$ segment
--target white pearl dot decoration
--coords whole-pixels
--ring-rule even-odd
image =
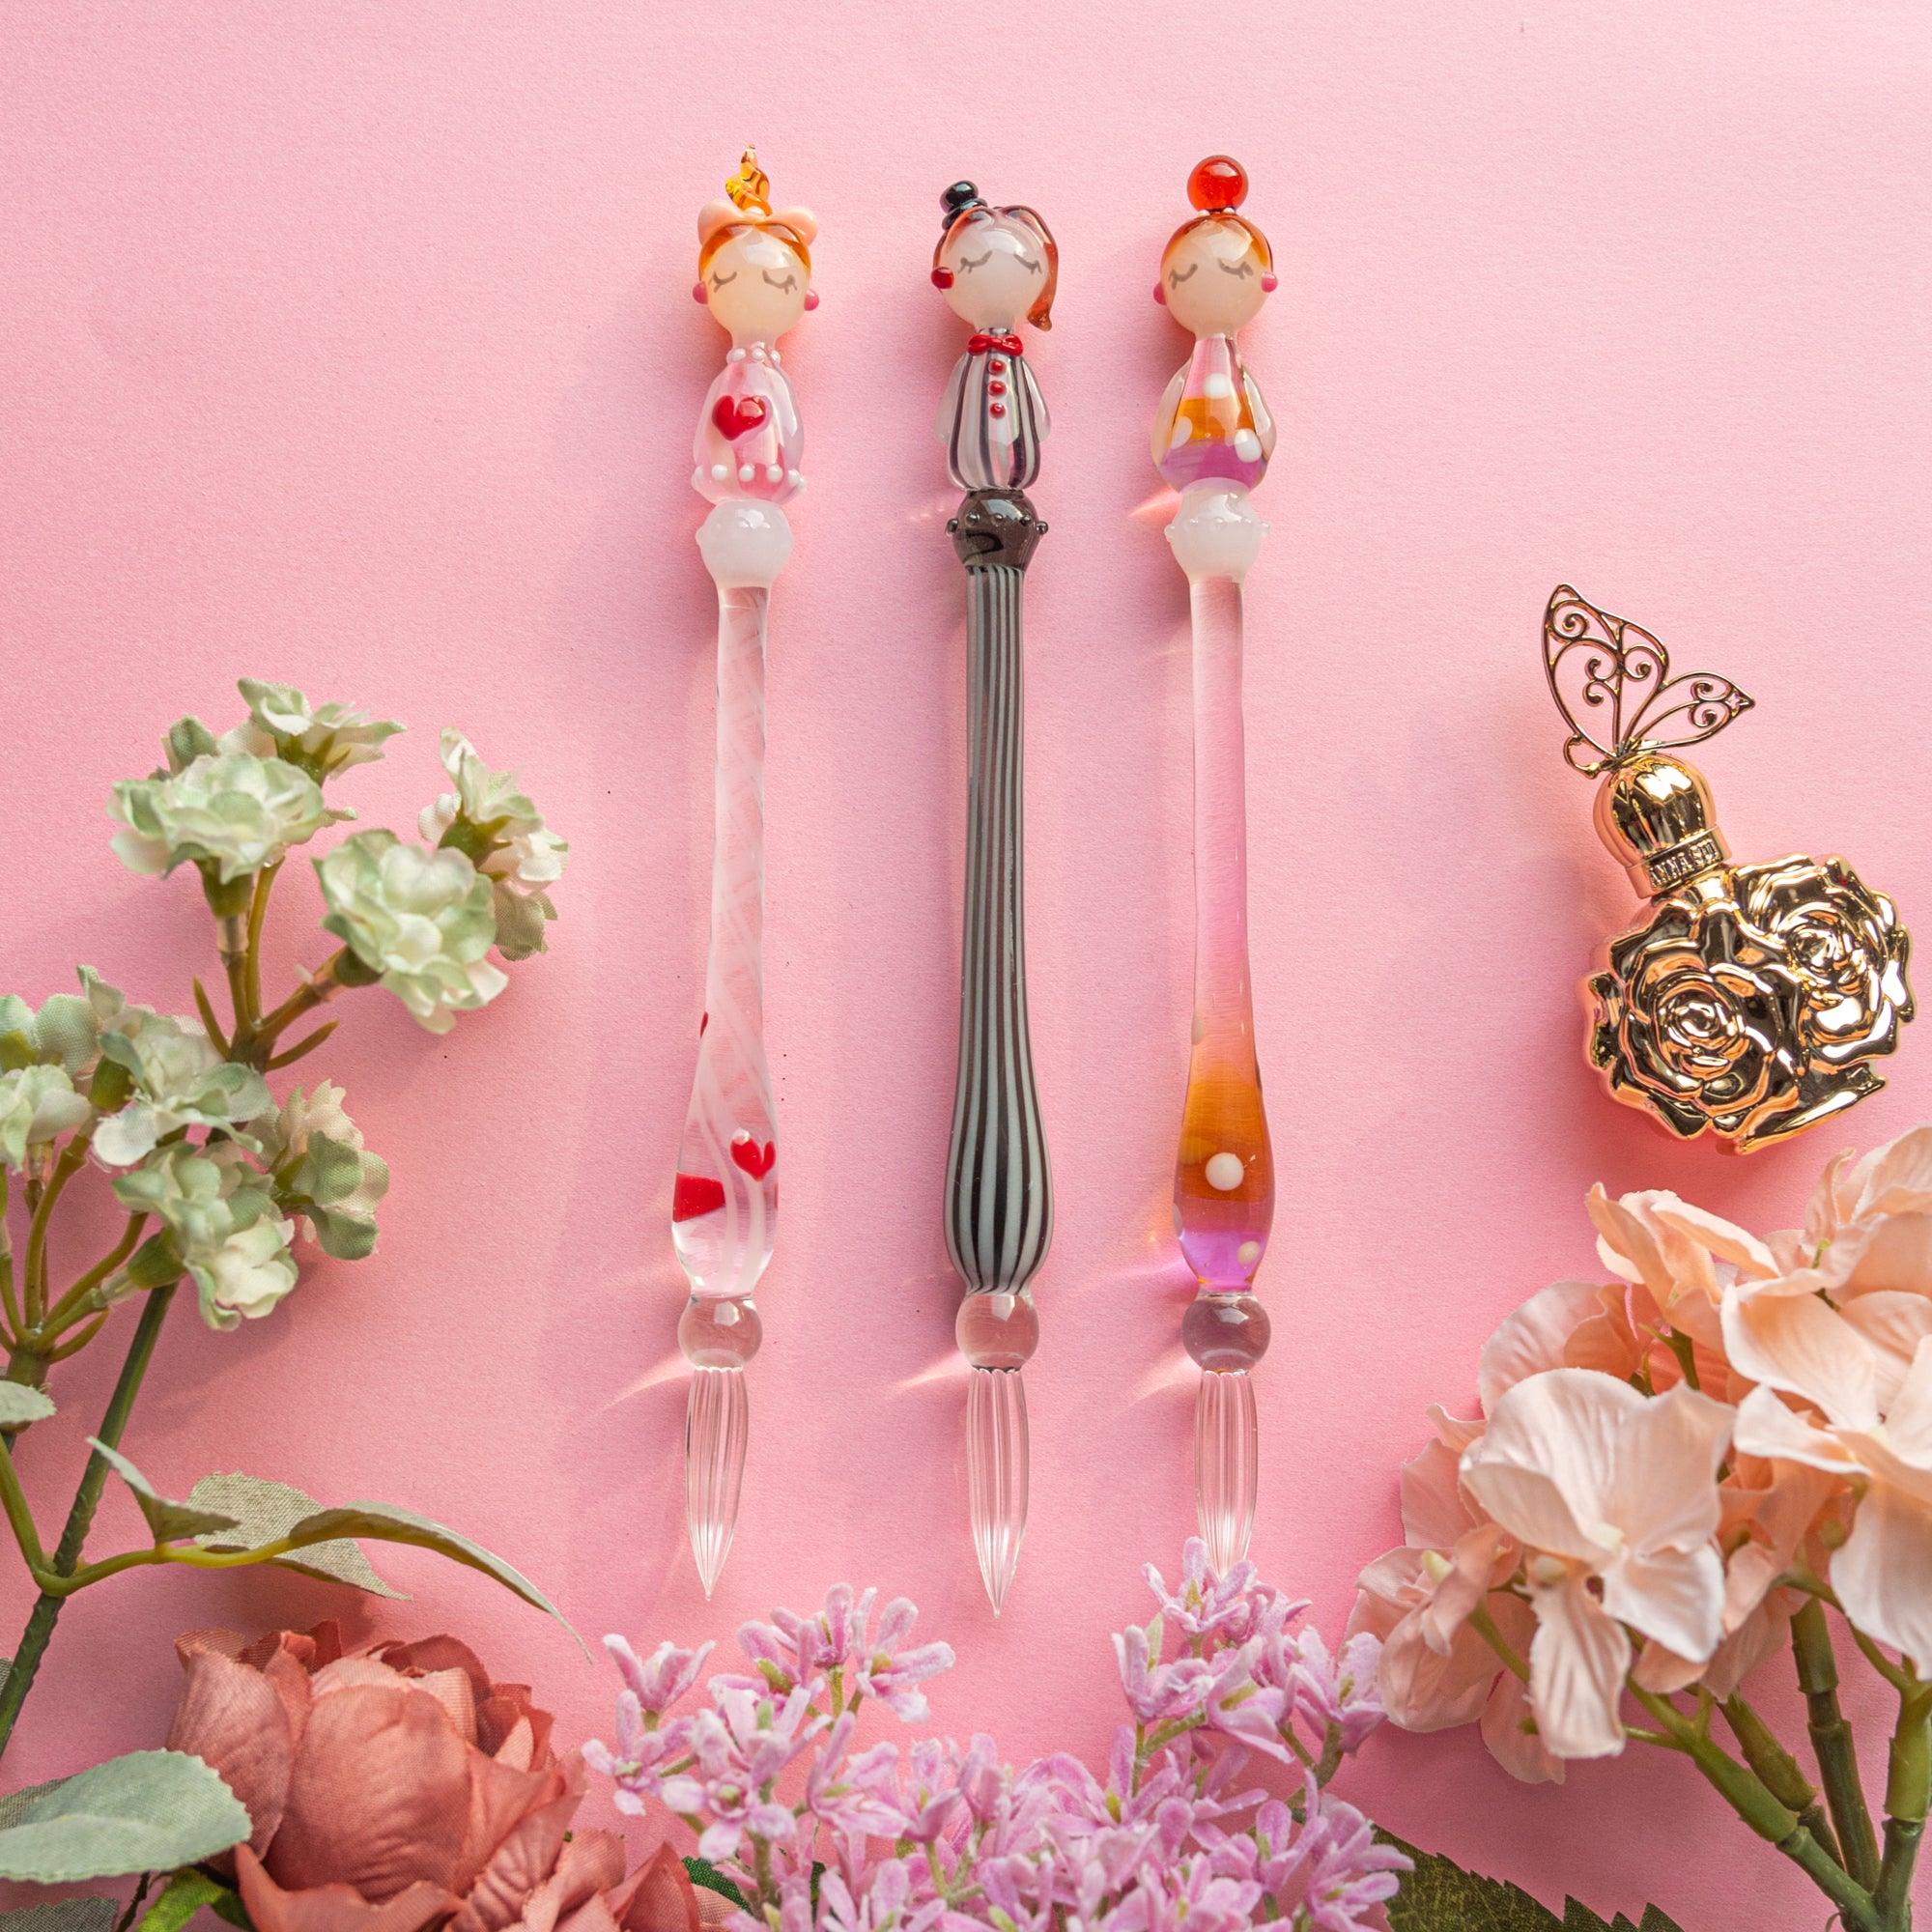
[[[1239,1156],[1230,1151],[1223,1151],[1212,1155],[1206,1164],[1205,1173],[1208,1183],[1219,1191],[1232,1191],[1241,1184],[1245,1172],[1244,1166]]]

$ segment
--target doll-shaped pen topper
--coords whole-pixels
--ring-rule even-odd
[[[698,276],[692,292],[732,338],[724,368],[708,391],[696,437],[694,487],[712,502],[750,497],[781,504],[804,488],[802,430],[790,383],[782,372],[778,343],[819,299],[811,289],[810,246],[817,232],[814,219],[806,208],[771,209],[767,177],[758,167],[753,148],[746,148],[739,172],[726,184],[725,197],[705,203],[698,215]]]
[[[1714,736],[1753,702],[1725,676],[1671,672],[1667,652],[1653,635],[1592,606],[1565,584],[1554,591],[1544,619],[1545,665],[1551,693],[1571,731],[1564,755],[1577,772],[1601,779],[1594,815],[1601,838],[1652,905],[1645,923],[1608,943],[1582,992],[1591,1016],[1587,1052],[1619,1100],[1646,1110],[1681,1138],[1713,1130],[1742,1152],[1792,1136],[1883,1086],[1868,1062],[1893,1051],[1914,1007],[1905,973],[1910,940],[1889,898],[1869,889],[1842,859],[1797,855],[1765,864],[1732,865],[1704,776],[1673,752]]]
[[[1025,206],[991,207],[969,181],[950,186],[942,196],[942,235],[933,256],[932,279],[955,313],[975,330],[947,385],[937,417],[937,436],[947,447],[952,477],[962,490],[1024,491],[1037,478],[1041,445],[1050,428],[1045,403],[1025,355],[1019,326],[1022,319],[1042,330],[1050,329],[1059,256],[1053,237],[1038,213]]]
[[[1153,298],[1197,338],[1193,355],[1168,384],[1154,421],[1152,458],[1164,480],[1179,491],[1200,482],[1230,482],[1251,489],[1262,480],[1276,440],[1274,425],[1258,387],[1242,364],[1236,339],[1277,285],[1269,245],[1260,229],[1238,212],[1249,188],[1246,173],[1232,157],[1215,155],[1196,165],[1187,184],[1194,215],[1175,231],[1163,253]]]

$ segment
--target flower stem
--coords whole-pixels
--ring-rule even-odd
[[[87,1316],[86,1297],[132,1255],[148,1219],[145,1213],[129,1213],[124,1233],[113,1248],[74,1282],[33,1329],[32,1340],[41,1347],[50,1343]]]
[[[7,1220],[10,1181],[4,1166],[0,1166],[0,1300],[4,1301],[10,1351],[23,1325],[14,1287],[13,1248]]]
[[[325,1003],[351,982],[342,970],[347,965],[352,973],[356,969],[348,949],[342,947],[312,973],[298,989],[268,1014],[256,1017],[232,1042],[231,1058],[260,1069],[268,1065],[279,1035],[296,1020]]]
[[[1845,1871],[1867,1890],[1878,1881],[1879,1851],[1859,1775],[1852,1729],[1841,1711],[1837,1695],[1838,1674],[1823,1602],[1812,1596],[1792,1615],[1792,1644],[1798,1681],[1806,1702],[1807,1722],[1821,1779],[1839,1842]]]
[[[29,1325],[38,1321],[45,1306],[46,1244],[48,1224],[62,1193],[84,1162],[91,1138],[91,1129],[84,1127],[71,1139],[56,1161],[47,1184],[35,1205],[24,1258],[24,1313]]]
[[[97,1438],[111,1449],[119,1446],[175,1291],[171,1285],[149,1292]],[[43,1590],[32,1609],[4,1684],[0,1684],[0,1753],[4,1753],[62,1609],[63,1596]],[[76,1568],[108,1471],[107,1460],[98,1453],[91,1454],[50,1567],[57,1575],[71,1575]]]
[[[270,894],[283,861],[279,859],[257,874],[248,912],[245,942],[246,984],[251,1015],[259,1015],[261,1005],[261,939]]]
[[[1911,1887],[1932,1792],[1932,1683],[1920,1683],[1914,1679],[1911,1690],[1901,1690],[1899,1716],[1890,1746],[1886,1802],[1885,1848],[1874,1896],[1885,1932],[1907,1932],[1911,1922]]]
[[[1804,1776],[1800,1764],[1740,1691],[1719,1705],[1749,1767],[1779,1802],[1796,1814],[1817,1842],[1837,1862],[1843,1865],[1834,1832],[1814,1787]]]
[[[1890,1932],[1878,1918],[1871,1893],[1830,1857],[1792,1809],[1780,1803],[1755,1773],[1729,1755],[1710,1736],[1704,1723],[1688,1719],[1669,1699],[1631,1684],[1631,1692],[1751,1830],[1802,1868],[1837,1908],[1846,1932]]]
[[[1469,1624],[1519,1680],[1526,1684],[1529,1680],[1529,1666],[1498,1630],[1485,1603],[1472,1611],[1467,1620]]]

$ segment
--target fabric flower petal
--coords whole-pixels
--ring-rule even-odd
[[[1592,1758],[1617,1754],[1624,1747],[1625,1732],[1618,1710],[1631,1659],[1631,1643],[1623,1629],[1588,1590],[1582,1578],[1573,1573],[1557,1583],[1536,1588],[1532,1597],[1538,1627],[1531,1645],[1529,1696],[1543,1742],[1559,1758]]]

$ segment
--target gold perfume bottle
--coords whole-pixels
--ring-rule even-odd
[[[1905,973],[1910,940],[1889,898],[1869,889],[1843,860],[1798,855],[1759,865],[1733,865],[1703,775],[1672,752],[1714,736],[1753,701],[1724,676],[1672,672],[1658,639],[1558,586],[1544,619],[1545,667],[1552,695],[1571,731],[1564,756],[1579,774],[1601,778],[1594,813],[1599,835],[1650,904],[1643,922],[1606,944],[1581,991],[1590,1016],[1586,1053],[1619,1101],[1642,1109],[1685,1140],[1712,1129],[1741,1152],[1795,1135],[1883,1087],[1870,1062],[1892,1051],[1915,1008]]]

